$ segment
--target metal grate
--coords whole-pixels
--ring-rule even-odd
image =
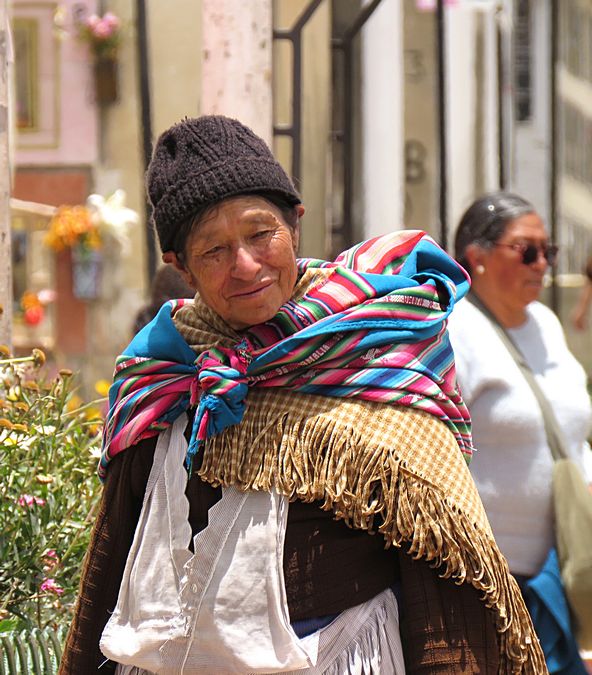
[[[18,632],[0,633],[0,675],[53,675],[57,673],[65,638],[66,628],[47,628],[43,630],[38,629]]]
[[[382,0],[370,0],[365,4],[355,0],[349,3],[334,0],[333,11],[347,17],[344,21],[334,22],[332,39],[333,95],[333,121],[336,126],[332,133],[333,155],[335,159],[333,169],[333,179],[334,189],[342,194],[341,213],[333,218],[332,235],[339,240],[338,250],[353,244],[353,167],[355,124],[354,114],[358,93],[354,85],[356,78],[356,59],[355,42],[367,21],[379,5]],[[274,29],[273,34],[274,41],[287,41],[292,45],[293,67],[291,78],[292,112],[290,125],[274,125],[274,137],[289,137],[292,145],[292,157],[291,176],[297,186],[301,181],[302,111],[303,82],[302,63],[302,46],[303,32],[323,0],[311,0],[304,8],[292,26],[287,29]]]

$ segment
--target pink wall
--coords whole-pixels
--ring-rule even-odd
[[[12,18],[36,18],[39,22],[41,37],[39,44],[38,62],[39,82],[38,97],[41,122],[37,131],[15,132],[14,159],[16,165],[41,165],[45,166],[86,165],[95,163],[98,158],[98,109],[94,102],[92,65],[86,45],[77,40],[74,18],[75,10],[90,13],[95,11],[96,3],[92,0],[77,2],[73,0],[63,0],[59,3],[21,0],[12,0]],[[60,8],[57,20],[54,14],[56,6]]]

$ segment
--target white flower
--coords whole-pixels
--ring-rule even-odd
[[[91,194],[87,199],[86,207],[90,210],[92,221],[98,226],[100,231],[110,234],[121,244],[122,255],[127,256],[131,251],[131,243],[129,237],[129,229],[139,223],[139,216],[137,212],[125,206],[126,195],[124,190],[119,189],[107,198],[97,194]]]
[[[36,432],[37,435],[42,436],[40,435],[47,436],[53,436],[56,431],[56,425],[45,425],[32,425],[32,429]]]

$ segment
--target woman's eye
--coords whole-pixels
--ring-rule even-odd
[[[273,230],[269,229],[265,229],[267,230],[261,230],[257,232],[252,235],[252,239],[256,241],[260,241],[271,237]]]
[[[223,250],[223,246],[217,246],[210,249],[209,249],[202,254],[204,258],[211,258],[215,257],[220,254]]]

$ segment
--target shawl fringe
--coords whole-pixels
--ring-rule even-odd
[[[536,675],[547,672],[543,655],[516,581],[510,574],[506,561],[497,547],[484,513],[470,514],[472,507],[464,508],[462,495],[455,495],[453,485],[466,467],[454,438],[439,420],[425,413],[362,402],[344,402],[338,399],[303,396],[303,406],[313,399],[330,402],[326,414],[303,414],[294,401],[298,394],[284,392],[291,404],[276,412],[262,400],[249,407],[241,424],[231,427],[207,442],[199,475],[214,486],[236,486],[244,490],[276,490],[290,499],[308,502],[322,500],[323,510],[329,510],[353,528],[382,533],[386,547],[408,543],[408,553],[415,559],[424,559],[436,568],[442,568],[442,577],[455,579],[457,584],[469,583],[482,593],[482,600],[494,613],[500,651],[500,673],[526,673]],[[414,442],[426,430],[437,430],[435,438],[447,445],[432,450],[446,456],[451,486],[440,486],[417,469],[410,452]],[[370,408],[372,417],[382,410],[396,414],[397,433],[387,435],[389,446],[365,430],[370,416],[365,408]],[[361,409],[362,416],[345,423],[335,409],[345,405]],[[266,393],[251,392],[249,399],[266,397]],[[450,453],[456,454],[456,462],[450,463]],[[477,511],[483,511],[477,498]]]

